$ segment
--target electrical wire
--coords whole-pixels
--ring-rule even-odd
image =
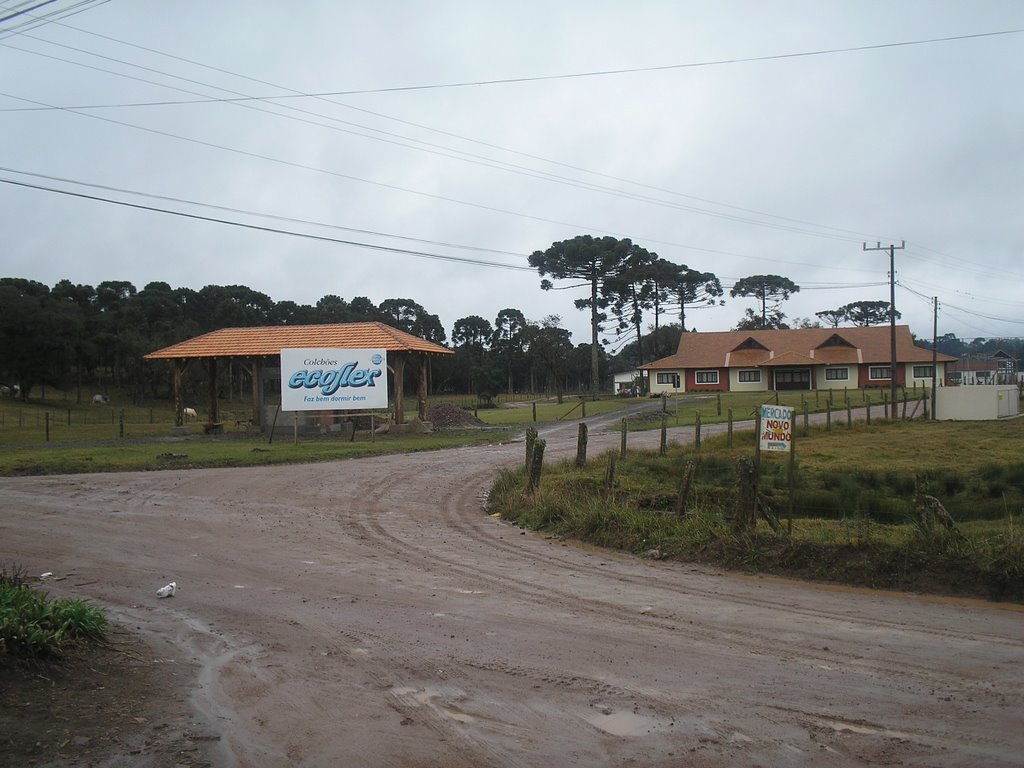
[[[318,241],[430,259],[484,267],[490,267],[523,272],[534,272],[533,267],[514,265],[497,262],[397,248],[381,245],[258,225],[153,206],[113,199],[111,198],[20,181],[0,177],[0,183],[135,209],[263,232],[303,238]]]

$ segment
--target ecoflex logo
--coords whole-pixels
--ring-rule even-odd
[[[388,407],[386,386],[377,387],[377,380],[386,381],[386,354],[384,350],[304,349],[286,349],[281,351],[282,369],[282,407],[287,410],[343,409]]]

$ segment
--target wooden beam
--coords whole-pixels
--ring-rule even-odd
[[[404,384],[405,354],[401,352],[389,355],[392,361],[393,379],[394,409],[394,420],[396,424],[404,424]]]
[[[217,397],[217,358],[208,358],[208,376],[209,380],[208,399],[208,404],[209,422],[214,425],[220,421],[219,416]]]
[[[421,421],[426,421],[427,415],[428,375],[428,355],[425,353],[419,353],[418,411],[418,414]]]

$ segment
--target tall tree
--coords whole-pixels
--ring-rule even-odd
[[[857,326],[868,326],[889,323],[890,302],[886,301],[877,301],[863,301],[853,302],[840,307],[839,311],[843,313],[846,320]],[[900,319],[901,315],[898,311],[894,314],[896,319]]]
[[[550,290],[555,287],[546,275],[558,280],[581,280],[585,282],[566,287],[571,288],[589,286],[589,298],[576,300],[575,304],[578,309],[590,309],[591,319],[591,394],[596,398],[600,382],[599,374],[598,336],[604,316],[602,310],[608,307],[608,298],[603,295],[602,288],[607,280],[614,279],[622,267],[625,260],[634,247],[629,239],[618,240],[612,237],[595,238],[589,235],[581,235],[569,240],[555,242],[547,250],[534,252],[529,258],[529,264],[536,269],[542,278],[541,289]]]
[[[547,374],[547,379],[554,388],[558,402],[563,403],[566,372],[573,349],[570,332],[560,327],[561,318],[557,315],[549,315],[544,318],[539,326],[531,326],[529,332],[529,352],[531,362]]]
[[[524,332],[527,326],[526,318],[520,310],[512,308],[507,308],[499,311],[494,324],[494,335],[490,346],[497,354],[499,361],[503,362],[507,378],[507,391],[510,395],[514,390],[514,372],[520,359],[522,358],[525,346]]]
[[[686,332],[686,310],[725,304],[721,300],[724,290],[718,277],[713,272],[703,272],[692,269],[684,265],[679,265],[677,273],[673,281],[668,285],[669,297],[679,308],[679,316],[682,332]]]
[[[730,292],[731,297],[754,297],[761,303],[761,328],[783,327],[782,320],[784,316],[779,309],[781,302],[800,290],[799,286],[788,278],[777,275],[755,275],[742,278],[736,282]],[[771,322],[769,322],[769,309],[776,311]]]
[[[653,306],[657,284],[655,280],[656,265],[659,260],[656,254],[634,245],[627,254],[617,274],[606,280],[602,292],[610,302],[612,312],[617,319],[617,327],[620,333],[630,328],[634,333],[637,341],[637,366],[644,362],[642,330],[643,312]]]
[[[846,313],[841,309],[836,309],[834,310],[827,310],[816,312],[815,315],[823,321],[827,323],[828,327],[837,328],[846,320]]]

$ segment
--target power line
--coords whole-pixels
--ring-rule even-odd
[[[436,260],[460,263],[476,266],[500,268],[514,271],[535,272],[532,267],[506,264],[462,257],[396,248],[387,246],[277,228],[247,223],[135,203],[84,193],[4,178],[0,178],[1,183],[141,210],[270,233],[285,235],[313,240],[394,253]]]
[[[270,110],[258,105],[242,103],[233,99],[222,99],[224,103],[262,112],[266,114],[397,146],[540,180],[646,203],[749,225],[846,242],[859,242],[862,234],[792,218],[780,216],[684,194],[572,166],[566,166],[583,172],[621,181],[635,186],[703,202],[732,210],[764,216],[788,223],[773,223],[670,201],[555,174],[425,141],[288,105],[274,105],[294,112],[380,134],[376,136],[345,128]],[[6,44],[10,49],[139,82],[186,93],[197,93],[187,89],[44,53]],[[228,89],[86,50],[29,36],[52,45],[201,86],[236,93]],[[88,106],[47,106],[4,109],[0,111],[55,110],[87,115]],[[793,224],[800,224],[832,232],[808,230]],[[549,164],[558,162],[530,155]],[[503,151],[510,151],[496,145],[488,145]],[[847,233],[859,235],[850,237]]]
[[[452,243],[344,226],[335,224],[266,213],[146,192],[107,185],[91,183],[73,179],[26,171],[0,166],[0,171],[56,182],[76,185],[93,189],[132,195],[149,199],[182,204],[226,212],[292,223],[321,227],[362,234],[440,246],[516,257],[522,259],[527,258],[528,254]]]
[[[514,84],[608,76],[649,72],[667,71],[830,55],[959,41],[1021,33],[1024,29],[1004,30],[964,35],[838,48],[824,49],[791,53],[642,67],[587,71],[574,73],[466,81],[420,85],[400,86],[293,94],[289,93],[269,96],[249,96],[226,99],[216,99],[212,101],[238,101],[271,100],[399,92]],[[151,102],[133,104],[129,106],[161,106],[192,102]]]
[[[668,189],[589,169],[517,150],[378,112],[343,103],[323,96],[310,96],[330,104],[474,144],[600,177],[629,184],[642,188],[746,213],[750,213],[793,223],[856,236],[855,240],[859,240],[866,235],[862,233],[769,213],[683,193]],[[308,96],[302,91],[163,51],[70,25],[57,23],[58,25],[81,33],[217,72],[271,87],[286,90],[290,96]],[[392,136],[396,134],[334,118],[318,113],[309,112],[285,105],[280,105],[293,110],[315,115],[335,121]],[[114,59],[127,65],[152,71],[189,82],[197,82],[146,67]],[[250,95],[215,86],[203,84],[238,96],[251,97]],[[400,137],[406,140],[433,146],[438,146],[408,137]],[[31,39],[55,45],[59,44],[29,35]],[[49,106],[13,109],[60,109]],[[454,151],[469,156],[478,157],[462,151],[444,147],[448,151]],[[89,51],[89,55],[100,56]],[[25,49],[17,49],[26,52],[32,52]],[[68,62],[85,66],[78,62]],[[278,97],[263,97],[269,99]]]

